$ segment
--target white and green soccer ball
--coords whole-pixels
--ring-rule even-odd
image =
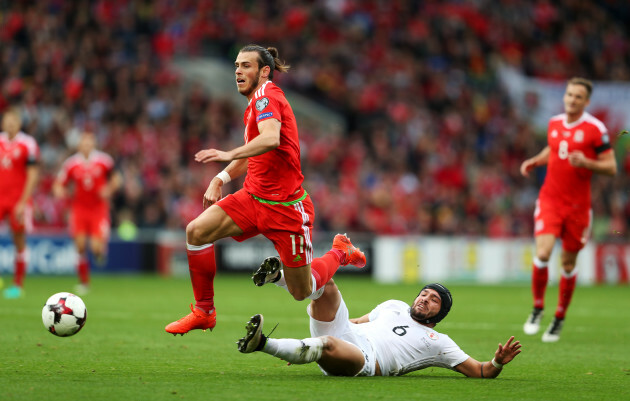
[[[64,337],[71,336],[79,332],[86,322],[87,316],[87,309],[82,299],[77,295],[67,292],[62,292],[52,295],[46,302],[42,311],[42,316],[43,324],[49,332],[57,336]]]

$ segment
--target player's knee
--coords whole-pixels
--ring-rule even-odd
[[[205,229],[200,225],[197,219],[194,219],[187,225],[186,230],[186,236],[188,244],[196,245],[200,245],[204,244],[203,240],[204,240]]]
[[[563,262],[562,265],[563,271],[567,274],[569,274],[573,272],[575,268],[576,267],[574,262]]]
[[[325,284],[325,292],[328,293],[332,291],[338,291],[338,288],[332,278]]]
[[[310,294],[311,296],[311,292],[310,288],[301,287],[299,288],[289,288],[289,291],[295,300],[300,301],[306,299]]]
[[[344,353],[341,349],[340,345],[343,340],[332,336],[325,336],[319,337],[322,341],[323,345],[322,350],[322,356],[330,358],[337,358],[342,357]]]
[[[323,352],[326,353],[331,353],[336,349],[338,345],[339,339],[335,337],[327,335],[328,336],[324,336],[318,337],[322,340],[323,346]]]

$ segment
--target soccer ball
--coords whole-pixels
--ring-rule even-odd
[[[86,322],[87,314],[87,309],[82,299],[78,296],[68,292],[61,292],[51,296],[46,302],[42,311],[42,317],[43,323],[49,332],[57,336],[64,337],[71,336],[79,332]]]

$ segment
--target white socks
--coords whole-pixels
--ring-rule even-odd
[[[537,257],[536,256],[533,260],[533,264],[536,268],[541,269],[547,268],[549,263],[548,261],[543,261],[541,260]]]
[[[319,337],[317,338],[307,338],[302,340],[294,339],[278,339],[268,338],[266,343],[262,351],[266,353],[286,361],[292,364],[304,364],[318,361],[321,357],[325,343],[324,338]]]

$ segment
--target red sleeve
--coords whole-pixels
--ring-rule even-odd
[[[256,123],[266,119],[273,118],[277,119],[278,121],[282,122],[281,114],[280,110],[281,110],[280,102],[274,97],[269,95],[264,95],[254,100],[254,110]]]

